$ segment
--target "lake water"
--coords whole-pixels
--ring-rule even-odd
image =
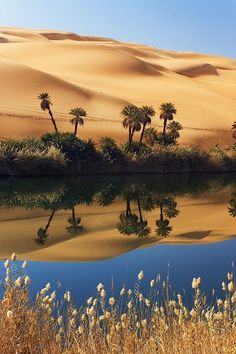
[[[71,290],[75,302],[82,305],[89,296],[96,296],[96,285],[100,282],[106,285],[107,291],[118,293],[123,285],[128,289],[134,285],[140,270],[144,270],[145,276],[142,286],[144,294],[149,291],[149,281],[160,273],[163,279],[169,274],[171,283],[175,292],[184,291],[189,302],[192,297],[191,281],[193,277],[201,276],[203,289],[210,296],[212,287],[216,289],[216,297],[221,295],[221,283],[236,261],[236,180],[234,175],[181,175],[169,175],[153,176],[107,177],[103,176],[76,178],[47,178],[42,179],[10,178],[0,180],[0,267],[1,280],[4,276],[3,261],[15,251],[20,260],[28,260],[27,272],[32,279],[31,294],[35,293],[49,281],[61,296],[65,290]]]

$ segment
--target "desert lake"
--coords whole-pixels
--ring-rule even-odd
[[[15,251],[19,260],[27,260],[29,266],[26,271],[32,279],[31,290],[34,294],[50,281],[53,288],[60,294],[69,289],[72,293],[75,302],[81,304],[91,296],[96,296],[96,285],[101,282],[106,285],[107,291],[119,293],[123,285],[127,289],[133,286],[141,269],[145,272],[143,287],[148,292],[150,280],[161,274],[161,279],[165,279],[168,273],[175,292],[185,290],[187,297],[191,298],[191,282],[193,277],[201,276],[203,289],[209,294],[214,287],[216,296],[221,293],[220,284],[236,262],[236,182],[234,175],[203,175],[188,175],[110,176],[55,178],[9,178],[0,180],[0,255],[1,259],[0,270],[1,280],[5,279],[3,261]]]

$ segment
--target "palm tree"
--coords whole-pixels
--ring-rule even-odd
[[[148,224],[147,220],[139,221],[141,220],[139,220],[136,225],[135,235],[136,235],[140,238],[148,237],[150,235],[151,231],[150,225],[149,227]]]
[[[144,138],[147,144],[151,146],[153,146],[156,140],[158,133],[156,129],[152,127],[145,129],[144,132]]]
[[[236,193],[232,193],[232,198],[229,202],[228,213],[229,211],[230,216],[235,217],[236,217]]]
[[[121,213],[119,218],[120,220],[119,225],[118,223],[117,227],[120,233],[128,236],[134,234],[136,234],[136,230],[138,219],[137,215],[131,213],[127,215],[128,214],[124,212],[122,213]]]
[[[176,141],[180,136],[179,131],[183,129],[182,125],[178,122],[174,121],[172,121],[167,125],[167,129],[170,131],[170,135],[173,137],[174,141],[175,143]]]
[[[104,206],[102,207],[107,206],[113,203],[118,193],[116,186],[111,183],[110,183],[105,187],[104,187],[100,193],[98,195],[98,201],[99,205]]]
[[[142,106],[140,109],[141,115],[141,119],[142,129],[140,137],[140,144],[141,146],[142,142],[146,126],[146,125],[151,124],[152,118],[153,117],[154,117],[156,113],[153,107],[151,106],[149,106],[145,105],[147,106]]]
[[[156,221],[156,223],[157,228],[156,229],[156,234],[161,237],[165,237],[169,236],[170,232],[172,231],[172,227],[170,226],[169,225],[169,220],[162,218]]]
[[[71,124],[75,126],[74,133],[75,137],[77,134],[78,125],[84,125],[84,121],[83,117],[86,117],[87,115],[86,111],[82,108],[81,107],[77,107],[70,110],[69,114],[74,117],[70,119]]]
[[[141,197],[137,196],[137,203],[139,214],[139,219],[136,225],[136,229],[135,234],[139,237],[146,237],[150,234],[151,230],[151,229],[148,225],[148,221],[143,219],[141,204],[140,198]]]
[[[58,132],[58,130],[55,119],[54,118],[50,107],[51,107],[52,104],[51,99],[48,93],[44,92],[42,93],[40,93],[37,98],[40,100],[41,100],[40,106],[43,111],[47,110],[49,114],[53,125],[56,133]]]
[[[123,117],[123,121],[122,123],[124,128],[127,129],[128,129],[128,147],[130,148],[131,145],[134,132],[139,130],[141,129],[141,125],[140,121],[141,115],[138,107],[132,104],[129,104],[124,107],[121,112],[121,116]]]
[[[173,198],[169,195],[161,194],[163,195],[160,195],[156,202],[156,205],[159,206],[160,210],[160,218],[156,222],[157,229],[156,230],[157,235],[163,237],[167,237],[170,233],[172,231],[172,227],[170,226],[169,225],[169,220],[167,219],[174,218],[179,214],[179,210],[177,210],[177,204]],[[164,217],[165,215],[166,219]]]
[[[54,209],[49,217],[48,221],[45,227],[44,228],[40,228],[37,232],[37,238],[35,240],[36,243],[40,245],[44,245],[49,235],[47,232],[53,218],[55,213],[55,209]]]
[[[75,209],[73,206],[72,211],[72,216],[68,218],[67,223],[68,221],[69,225],[70,226],[66,227],[67,232],[75,236],[75,235],[79,235],[82,231],[83,230],[83,226],[80,225],[81,221],[81,218],[75,216]]]
[[[232,126],[232,128],[233,134],[232,134],[234,139],[236,139],[236,121],[235,121]]]
[[[131,144],[132,142],[134,133],[137,131],[137,132],[141,130],[142,127],[141,122],[142,117],[141,112],[139,109],[137,109],[134,115],[133,122],[132,120],[131,127]]]
[[[138,217],[137,215],[132,213],[131,206],[131,202],[132,190],[131,192],[129,188],[128,190],[124,191],[124,196],[126,200],[126,211],[121,213],[119,218],[120,222],[118,223],[117,228],[121,234],[127,235],[131,235],[136,233],[136,226],[138,221]]]
[[[46,228],[40,228],[37,232],[37,238],[35,240],[36,243],[41,246],[44,245],[47,239],[47,237],[50,235],[48,235],[46,230],[44,229]]]
[[[167,121],[170,120],[170,121],[173,120],[173,115],[177,113],[177,111],[174,105],[175,104],[169,103],[162,103],[160,107],[161,114],[160,115],[160,119],[163,119],[163,145],[165,145],[166,135],[166,129]]]

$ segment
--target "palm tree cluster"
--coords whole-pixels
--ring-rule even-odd
[[[139,185],[133,184],[128,189],[124,191],[123,195],[126,200],[126,210],[120,214],[119,222],[117,228],[121,234],[128,236],[133,235],[140,237],[146,237],[151,234],[151,229],[147,221],[143,216],[143,211],[149,212],[158,208],[159,210],[159,216],[156,222],[156,228],[155,232],[157,236],[162,237],[167,237],[172,230],[172,226],[170,226],[170,219],[175,218],[179,214],[179,210],[177,208],[177,203],[174,199],[170,194],[160,194],[154,195],[143,185]],[[131,208],[131,201],[135,201],[138,212],[138,215],[133,212]]]
[[[69,113],[69,115],[73,117],[70,119],[70,123],[74,126],[74,134],[76,137],[79,124],[81,126],[84,125],[84,119],[87,115],[86,111],[81,107],[76,107],[72,109],[71,109]],[[37,98],[41,101],[40,106],[43,111],[48,111],[52,124],[56,133],[58,133],[58,128],[53,114],[51,109],[52,103],[51,98],[49,94],[45,92],[43,92],[39,94]]]
[[[174,103],[168,102],[166,103],[162,103],[159,108],[160,112],[159,119],[163,121],[163,127],[161,135],[154,127],[146,127],[152,123],[152,118],[155,117],[156,113],[155,109],[151,106],[146,105],[139,107],[133,104],[129,104],[123,107],[121,114],[123,120],[122,124],[125,129],[128,129],[128,150],[130,149],[135,132],[140,132],[139,145],[143,144],[143,138],[148,145],[152,146],[156,143],[161,143],[165,146],[168,142],[168,136],[171,143],[176,144],[177,140],[180,136],[179,131],[183,129],[182,125],[178,122],[174,120],[174,116],[178,113]],[[87,115],[87,112],[81,107],[76,107],[70,110],[69,114],[71,117],[70,122],[74,127],[74,135],[77,136],[78,126],[84,126],[84,119]],[[47,111],[50,117],[53,126],[56,133],[58,133],[58,127],[51,108],[52,102],[50,95],[46,92],[42,92],[37,97],[40,101],[40,106],[43,111]],[[236,138],[236,120],[232,126],[232,135],[235,140]]]
[[[154,127],[145,128],[152,123],[152,119],[156,114],[155,109],[151,106],[146,106],[138,107],[132,104],[129,104],[124,107],[121,112],[121,115],[123,119],[122,123],[124,128],[128,130],[128,147],[130,148],[133,138],[135,132],[140,132],[139,144],[141,145],[144,138],[149,145],[153,146],[156,141],[158,141],[158,132]],[[173,120],[177,112],[177,110],[173,103],[163,103],[160,107],[160,114],[159,118],[163,120],[162,143],[165,146],[167,142],[166,138],[168,133],[170,136],[173,143],[175,144],[180,135],[179,132],[182,128],[183,129],[181,124]],[[167,124],[169,120],[171,123]]]
[[[123,117],[123,127],[128,130],[128,143],[129,149],[131,145],[133,140],[134,133],[137,132],[141,131],[139,142],[141,146],[146,126],[151,123],[151,119],[155,116],[156,112],[152,106],[144,106],[140,107],[140,108],[134,105],[130,104],[124,107],[121,112],[121,116]]]

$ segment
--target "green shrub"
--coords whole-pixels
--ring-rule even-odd
[[[231,147],[232,150],[235,151],[236,151],[236,143],[233,143]]]
[[[165,144],[166,146],[176,144],[176,140],[175,139],[171,133],[166,132],[165,139]],[[155,143],[158,144],[162,145],[163,143],[163,134],[160,132],[159,131],[156,135],[155,139]]]
[[[0,143],[0,174],[3,175],[19,174],[22,175],[34,175],[55,174],[63,172],[67,164],[67,160],[65,156],[61,151],[61,150],[53,146],[48,147],[41,141],[34,139],[25,139],[21,141],[15,140],[10,140]]]
[[[133,155],[139,155],[137,156],[145,155],[149,155],[152,151],[151,147],[148,146],[142,143],[141,145],[138,141],[133,141],[130,146],[128,145],[130,144],[126,143],[122,145],[122,149],[126,154],[129,153]]]
[[[99,146],[103,155],[107,161],[111,163],[112,164],[116,162],[120,161],[124,159],[124,155],[123,153],[118,147],[115,141],[115,140],[110,137],[102,137],[99,142]]]
[[[43,135],[41,139],[45,144],[47,146],[54,146],[59,149],[63,153],[65,154],[66,158],[68,158],[70,162],[76,162],[80,160],[90,160],[96,158],[96,152],[95,143],[91,140],[85,141],[81,141],[83,140],[77,138],[74,134],[70,133],[48,133]]]
[[[18,140],[10,139],[5,141],[1,141],[0,144],[0,155],[1,160],[5,160],[9,161],[15,158],[17,153],[23,149],[27,149],[32,151],[32,152],[36,151],[40,152],[45,150],[45,144],[41,141],[37,139],[30,138],[28,139]]]
[[[199,168],[209,161],[209,154],[200,149],[196,147],[182,146],[174,145],[169,146],[158,146],[152,153],[148,155],[143,157],[142,162],[146,167],[152,168],[157,171],[159,167],[160,172],[188,171],[195,170]]]

